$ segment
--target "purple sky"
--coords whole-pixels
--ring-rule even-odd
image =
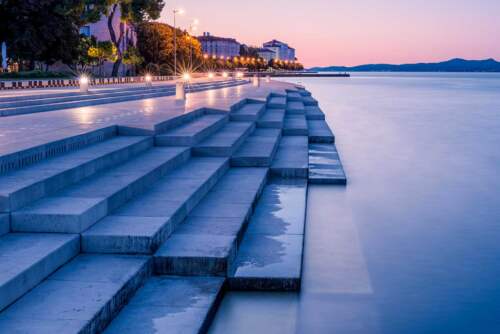
[[[186,29],[193,18],[200,19],[199,32],[208,31],[214,35],[236,38],[239,42],[259,46],[265,41],[275,38],[288,43],[297,49],[297,56],[306,66],[323,65],[354,65],[368,63],[401,63],[425,61],[440,61],[455,57],[472,59],[494,58],[500,60],[500,0],[301,0],[180,0],[168,1],[161,18],[172,24],[172,8],[184,8],[186,13],[178,19],[178,24]]]

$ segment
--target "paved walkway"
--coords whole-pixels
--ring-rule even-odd
[[[285,88],[292,88],[291,84],[273,81],[269,83],[262,82],[259,88],[249,84],[188,94],[185,101],[176,101],[174,96],[170,96],[95,106],[83,107],[54,111],[8,117],[0,119],[0,156],[66,137],[113,125],[119,125],[151,130],[159,123],[204,107],[228,111],[232,105],[246,98],[263,99],[272,91],[283,93]]]

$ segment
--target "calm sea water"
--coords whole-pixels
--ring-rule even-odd
[[[500,333],[500,74],[422,74],[358,73],[349,79],[315,78],[300,80],[318,99],[337,138],[337,144],[349,181],[347,188],[310,186],[302,290],[300,294],[282,293],[231,293],[226,296],[211,329],[212,333]]]

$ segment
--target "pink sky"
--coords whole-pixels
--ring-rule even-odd
[[[178,25],[186,29],[193,18],[200,19],[199,32],[207,31],[217,36],[234,37],[241,43],[260,46],[266,40],[278,39],[288,43],[297,49],[297,56],[306,66],[351,65],[370,63],[402,63],[426,61],[439,61],[457,57],[472,59],[494,58],[500,61],[500,0],[309,0],[305,1],[291,0],[177,0],[168,1],[161,20],[172,23],[172,8],[182,8],[187,12],[178,19]]]

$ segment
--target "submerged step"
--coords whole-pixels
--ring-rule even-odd
[[[235,110],[230,112],[230,117],[231,121],[247,121],[245,122],[257,121],[261,116],[265,110],[265,103],[252,102],[248,102],[239,108]]]
[[[283,129],[283,136],[308,136],[308,125],[305,115],[291,114],[285,117]]]
[[[334,143],[335,138],[331,130],[326,121],[322,120],[309,120],[307,122],[309,130],[309,142],[314,143]]]
[[[105,216],[114,209],[141,193],[169,171],[188,160],[190,156],[189,148],[171,147],[153,148],[122,165],[102,172],[67,188],[53,196],[42,199],[18,211],[13,212],[11,218],[11,230],[21,232],[45,232],[80,233]]]
[[[285,109],[266,109],[266,110],[262,116],[257,122],[257,127],[262,128],[269,128],[282,129],[283,127],[285,115]]]
[[[269,167],[274,157],[278,147],[281,136],[281,131],[278,129],[256,129],[246,140],[239,149],[239,150],[234,153],[231,158],[231,165],[238,167]]]
[[[78,254],[80,249],[79,236],[75,235],[59,234],[42,234],[10,233],[0,237],[0,311],[34,287],[53,272]]]
[[[0,214],[0,236],[1,236],[9,232],[10,230],[10,215],[8,214]]]
[[[281,140],[274,160],[271,166],[271,171],[273,175],[289,178],[292,177],[307,178],[308,172],[308,137],[304,136],[283,136]]]
[[[321,109],[319,107],[315,106],[306,106],[305,108],[306,112],[306,116],[307,120],[325,120],[325,115]]]
[[[253,214],[242,242],[234,266],[234,271],[229,278],[229,288],[240,290],[296,290],[300,289],[303,246],[307,193],[307,180],[301,179],[273,179],[265,188]]]
[[[186,277],[160,276],[150,278],[146,283],[136,294],[106,329],[105,334],[140,333],[205,333],[208,329],[222,297],[223,291],[224,279],[216,277]]]
[[[93,253],[151,254],[167,239],[175,228],[209,191],[229,168],[228,159],[224,158],[192,158],[187,163],[168,174],[142,195],[128,202],[112,214],[104,218],[82,234],[82,251]]]
[[[129,300],[150,274],[151,270],[149,258],[137,256],[99,255],[79,255],[9,307],[0,314],[0,333],[34,333],[35,328],[36,332],[47,333],[100,333],[112,319]]]
[[[268,168],[231,168],[210,192],[190,214],[187,218],[165,242],[154,255],[155,272],[159,274],[178,275],[195,275],[200,276],[211,275],[226,276],[236,255],[238,243],[253,209],[254,204],[261,192],[267,180]]]
[[[335,144],[309,144],[309,182],[315,184],[334,184],[345,185],[347,182],[346,176],[337,150]]]
[[[188,123],[175,128],[155,137],[155,142],[157,146],[193,146],[214,133],[226,124],[228,120],[228,116],[223,114],[209,114],[207,115],[203,115]]]
[[[193,147],[193,154],[199,156],[229,157],[234,153],[250,134],[255,129],[255,122],[229,122],[217,132]]]
[[[9,211],[16,210],[35,201],[92,175],[100,171],[126,161],[152,147],[153,141],[151,137],[126,137],[118,136],[64,155],[48,159],[27,167],[0,175],[0,211]]]
[[[305,114],[305,108],[303,103],[299,101],[291,101],[293,102],[288,102],[286,108],[287,115],[290,114]]]

